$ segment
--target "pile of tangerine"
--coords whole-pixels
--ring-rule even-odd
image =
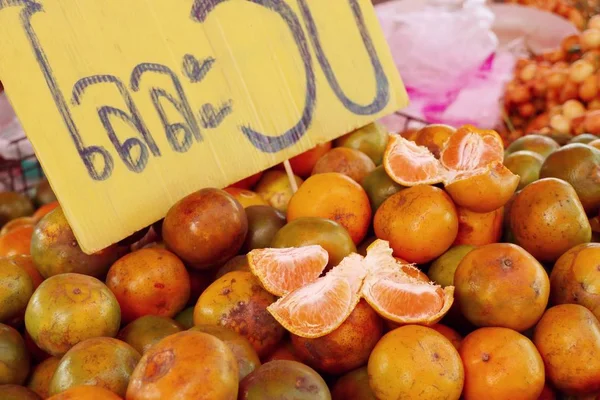
[[[203,189],[182,199],[171,208],[164,219],[97,254],[83,254],[61,208],[52,195],[36,196],[37,212],[29,199],[10,192],[0,196],[0,399],[233,399],[387,400],[392,399],[554,399],[562,395],[594,399],[600,392],[600,150],[589,143],[576,142],[561,146],[547,136],[527,135],[505,149],[497,132],[464,126],[457,129],[437,124],[397,136],[374,123],[330,143],[323,144],[290,160],[299,189],[294,192],[281,165],[222,189]]]

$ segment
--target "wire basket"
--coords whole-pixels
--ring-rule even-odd
[[[8,160],[4,159],[0,159],[0,191],[13,191],[33,196],[35,188],[38,183],[44,176],[41,166],[35,155],[25,150],[25,145],[29,143],[26,137],[22,137],[9,142],[9,149],[12,153],[16,154],[16,158]]]

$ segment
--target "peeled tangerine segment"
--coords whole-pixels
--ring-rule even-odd
[[[258,278],[265,289],[272,294],[279,296],[283,296],[296,289],[317,280],[326,267],[329,259],[327,251],[318,245],[312,245],[298,248],[272,248],[251,250],[247,255],[250,268],[254,275]]]
[[[421,184],[435,184],[441,182],[444,178],[444,169],[441,163],[427,147],[420,146],[396,134],[391,134],[384,155],[384,168],[391,179],[400,184],[406,186],[413,186]]]
[[[468,171],[485,167],[492,162],[502,162],[504,155],[504,148],[502,140],[498,133],[492,130],[480,130],[470,125],[465,125],[457,130],[445,143],[440,155],[440,162],[446,169],[458,171]]]
[[[399,323],[412,323],[429,325],[437,323],[448,311],[453,302],[454,287],[450,286],[443,289],[439,286],[412,277],[403,271],[401,266],[393,256],[393,251],[389,246],[388,241],[376,240],[367,250],[365,261],[368,271],[366,278],[363,283],[361,295],[379,315],[391,321]]]
[[[295,335],[307,338],[315,338],[324,336],[334,331],[348,318],[360,300],[359,291],[366,273],[362,263],[362,255],[352,254],[344,259],[338,266],[333,268],[327,275],[318,279],[314,282],[297,289],[270,305],[267,309],[276,320],[286,329]]]

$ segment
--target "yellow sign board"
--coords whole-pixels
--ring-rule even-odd
[[[0,0],[0,78],[84,252],[95,252],[160,219],[177,200],[203,187],[223,187],[406,106],[407,96],[369,0]]]

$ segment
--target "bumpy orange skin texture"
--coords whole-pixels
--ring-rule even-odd
[[[64,392],[60,393],[48,398],[48,400],[122,400],[122,398],[109,390],[98,386],[78,386],[70,389]]]
[[[25,315],[25,323],[27,331],[33,340],[41,349],[54,356],[62,356],[74,345],[86,339],[96,337],[114,337],[118,333],[121,318],[119,305],[116,298],[106,285],[93,277],[77,274],[61,274],[45,280],[34,293],[27,307]]]
[[[304,217],[292,221],[287,224],[276,233],[271,243],[271,247],[277,248],[300,247],[311,245],[320,245],[328,252],[329,256],[328,268],[339,265],[343,258],[356,251],[355,245],[347,230],[338,223],[329,219],[313,217]]]
[[[504,206],[498,209],[488,213],[475,213],[459,206],[457,210],[459,222],[459,227],[457,236],[454,245],[466,245],[479,246],[499,242],[502,236],[502,231],[504,215]]]
[[[30,359],[24,342],[20,334],[13,328],[7,325],[0,324],[0,347],[2,350],[0,353],[0,384],[11,384],[22,385],[29,374],[30,366]]]
[[[10,322],[15,318],[22,319],[28,303],[34,291],[34,285],[30,276],[27,271],[8,258],[0,258],[0,322]]]
[[[388,333],[377,344],[368,361],[368,374],[371,387],[378,400],[394,400],[403,398],[412,399],[435,400],[459,400],[462,391],[464,380],[464,370],[459,354],[451,342],[441,334],[430,328],[414,325],[406,325]]]
[[[544,361],[546,372],[546,376],[558,390],[567,394],[578,395],[594,394],[600,390],[600,322],[589,310],[582,306],[573,304],[565,304],[550,308],[544,315],[536,327],[533,340]]]
[[[362,299],[347,319],[335,330],[329,334],[319,338],[308,339],[292,334],[291,338],[294,351],[303,362],[321,372],[332,374],[341,374],[364,365],[368,360],[370,354],[383,333],[383,321],[373,309]]]
[[[500,163],[495,163],[487,172],[451,182],[445,186],[445,190],[449,193],[456,205],[463,207],[475,212],[482,213],[491,212],[505,205],[511,198],[519,184],[520,178],[512,173]]]
[[[454,280],[456,299],[464,315],[469,321],[477,326],[490,326],[511,328],[517,331],[523,331],[533,326],[542,315],[548,303],[550,287],[549,279],[542,265],[523,249],[516,245],[505,243],[498,243],[479,247],[469,252],[461,261],[455,273]]]
[[[600,150],[584,144],[572,144],[565,146],[549,155],[542,166],[540,172],[540,178],[547,178],[551,177],[561,179],[572,185],[576,192],[586,212],[592,214],[597,212],[600,208]]]
[[[44,279],[33,262],[32,256],[22,255],[19,255],[7,258],[12,262],[25,270],[29,275],[32,280],[34,291],[42,283]]]
[[[537,400],[543,389],[545,380],[544,365],[541,357],[533,343],[526,337],[513,330],[505,328],[481,328],[469,334],[463,341],[459,350],[465,371],[465,384],[463,394],[464,400],[476,400],[480,399],[499,400],[511,399],[518,400]]]
[[[378,123],[373,123],[365,126],[343,136],[335,140],[336,147],[345,147],[358,150],[369,156],[376,165],[380,165],[382,163],[383,155],[388,139],[389,135],[386,128],[382,125]]]
[[[28,380],[27,387],[35,392],[44,399],[50,397],[49,392],[50,383],[61,359],[57,357],[50,357],[43,361],[34,368]]]
[[[241,380],[261,365],[260,360],[256,352],[248,340],[239,334],[225,327],[213,325],[196,325],[189,330],[192,331],[196,331],[205,333],[216,337],[224,342],[232,352],[236,359],[238,364],[239,378]]]
[[[375,169],[375,163],[365,154],[358,150],[344,147],[338,147],[331,150],[318,160],[312,172],[312,175],[334,172],[344,174],[360,184],[367,175]]]
[[[600,318],[600,243],[587,243],[576,246],[568,251],[559,258],[555,264],[550,276],[551,286],[551,300],[553,304],[558,304],[573,303],[582,305],[592,311],[597,318]]]
[[[433,186],[419,185],[402,191],[393,195],[384,202],[375,214],[374,223],[375,234],[380,239],[389,241],[395,255],[409,262],[420,263],[426,263],[440,256],[450,247],[457,237],[458,229],[458,218],[455,206],[447,194],[442,190]]]
[[[171,208],[165,217],[162,228],[163,238],[169,248],[184,261],[191,266],[198,269],[206,269],[222,264],[237,254],[243,243],[247,232],[248,225],[246,215],[241,204],[225,191],[217,189],[203,189],[182,199]]]
[[[294,361],[282,360],[277,360],[264,364],[240,382],[240,391],[238,400],[248,400],[279,399],[288,398],[296,400],[328,400],[332,398],[326,383],[318,373],[306,365]]]
[[[456,130],[456,129],[450,126],[441,124],[431,124],[419,130],[416,134],[415,143],[421,146],[425,146],[433,153],[435,157],[439,159],[441,150],[442,150],[444,144],[447,140]]]
[[[152,315],[146,315],[131,322],[120,331],[117,338],[125,342],[134,348],[138,353],[143,354],[149,350],[157,342],[170,335],[182,331],[182,327],[176,322],[170,318]]]
[[[0,392],[2,400],[41,400],[42,398],[36,393],[30,389],[26,387],[18,385],[11,384],[1,385],[0,383]]]
[[[588,219],[574,189],[567,182],[552,178],[546,178],[532,183],[517,194],[510,209],[510,227],[516,242],[540,261],[553,262],[571,248],[579,244],[589,242],[591,238],[591,227]]]
[[[228,399],[236,399],[238,392],[238,371],[236,359],[225,343],[213,336],[204,333],[186,331],[169,336],[158,343],[144,355],[133,372],[127,391],[126,398],[130,400],[169,399],[173,398],[217,400]]]
[[[106,283],[117,299],[121,308],[122,320],[126,323],[145,315],[154,315],[172,317],[184,308],[190,295],[190,279],[187,271],[181,260],[172,253],[164,249],[156,248],[146,248],[126,255],[113,264],[108,273]]]
[[[356,246],[360,243],[366,235],[371,221],[372,214],[368,196],[360,185],[346,176],[338,173],[324,173],[311,176],[292,197],[288,206],[287,217],[289,222],[304,217],[319,217],[334,220],[347,229]]]
[[[49,390],[51,395],[57,394],[70,388],[82,385],[90,385],[101,386],[123,397],[126,391],[131,375],[141,356],[134,348],[122,341],[112,338],[98,337],[83,341],[71,348],[62,358],[51,380]]]
[[[285,330],[271,315],[266,308],[275,301],[275,297],[262,288],[259,281],[252,273],[243,271],[233,271],[216,280],[205,291],[199,298],[194,310],[194,325],[219,325],[229,328],[248,339],[260,357],[265,357],[274,349],[282,338]]]
[[[30,255],[31,239],[34,227],[31,225],[23,225],[16,228],[5,234],[0,237],[0,257],[8,257],[18,255]]]
[[[85,254],[78,245],[75,236],[64,215],[63,210],[59,207],[42,218],[36,226],[31,239],[31,256],[40,273],[46,278],[63,273],[78,273],[103,278],[112,263],[118,259],[123,250],[114,245],[91,255]]]
[[[332,400],[377,400],[372,390],[369,385],[369,378],[367,368],[366,366],[357,369],[346,374],[339,378],[334,385],[331,392],[332,396]]]

